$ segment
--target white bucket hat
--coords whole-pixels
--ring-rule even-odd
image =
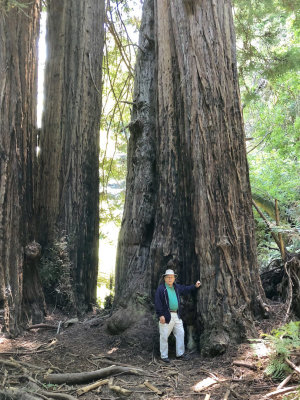
[[[167,275],[175,275],[173,276],[177,277],[177,273],[176,275],[172,269],[167,269],[163,275],[162,274],[163,277]]]

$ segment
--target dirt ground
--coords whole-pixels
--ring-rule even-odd
[[[126,365],[143,370],[136,375],[121,373],[113,377],[113,382],[79,396],[77,390],[90,384],[91,382],[79,385],[69,384],[53,384],[45,383],[41,386],[44,391],[66,394],[85,400],[109,400],[126,398],[124,394],[115,391],[114,387],[118,386],[131,391],[126,395],[131,399],[174,399],[229,400],[233,399],[250,400],[260,400],[268,393],[276,389],[279,383],[264,376],[263,370],[267,361],[267,349],[259,342],[256,350],[247,342],[236,347],[230,348],[226,354],[213,358],[202,358],[198,352],[191,353],[188,361],[175,360],[174,345],[171,340],[170,349],[171,364],[166,365],[159,360],[158,347],[158,335],[145,331],[144,338],[139,338],[127,332],[120,335],[110,335],[106,329],[107,311],[96,310],[68,326],[64,323],[71,318],[58,312],[54,312],[46,318],[46,323],[55,326],[55,330],[42,328],[29,330],[16,339],[8,339],[0,335],[0,391],[12,386],[27,390],[31,382],[42,384],[45,373],[64,373],[92,371],[116,365]],[[270,320],[257,323],[258,330],[268,332],[280,323],[281,314],[278,310],[278,305],[273,305]],[[251,363],[256,370],[232,364],[237,360]],[[162,393],[156,393],[145,385],[146,380]],[[300,384],[295,377],[287,386]],[[62,320],[60,331],[57,335],[57,327]],[[46,399],[52,397],[46,394],[40,397]],[[280,395],[271,399],[282,399],[284,395]],[[9,361],[18,363],[10,365]],[[217,382],[210,386],[206,386],[213,382]]]

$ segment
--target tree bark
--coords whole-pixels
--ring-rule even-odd
[[[22,318],[26,313],[30,319],[31,307],[35,308],[35,313],[42,319],[44,310],[44,302],[41,288],[38,284],[31,290],[34,301],[29,304],[26,299],[28,286],[23,286],[23,281],[38,282],[38,272],[35,265],[29,265],[25,256],[25,247],[34,237],[33,210],[34,205],[33,197],[36,139],[36,108],[37,86],[37,41],[39,29],[40,1],[36,0],[30,2],[21,0],[19,2],[24,8],[17,7],[6,10],[0,9],[0,160],[0,290],[0,309],[4,309],[4,330],[13,336],[19,332]]]
[[[128,171],[125,207],[118,248],[116,279],[116,306],[127,306],[134,301],[137,292],[142,293],[152,299],[156,288],[169,260],[175,261],[180,283],[189,284],[200,278],[202,285],[197,295],[196,305],[197,315],[194,322],[200,335],[200,346],[204,354],[214,354],[223,353],[230,342],[238,342],[254,332],[253,315],[262,312],[261,306],[264,295],[258,272],[250,187],[245,147],[245,139],[236,65],[235,40],[230,0],[207,0],[190,2],[179,0],[147,0],[144,5],[140,42],[141,51],[137,62],[135,92],[128,157]]]
[[[76,300],[76,307],[85,308],[96,301],[96,284],[98,267],[99,195],[99,129],[101,109],[101,74],[104,33],[104,0],[79,1],[75,0],[59,1],[49,0],[48,5],[48,19],[47,34],[48,56],[45,81],[45,105],[40,143],[38,203],[39,207],[39,238],[43,246],[50,248],[64,237],[67,244],[67,258]]]

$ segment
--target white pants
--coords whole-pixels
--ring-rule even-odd
[[[171,313],[171,319],[169,323],[163,324],[159,322],[160,342],[160,348],[161,358],[168,358],[168,338],[172,331],[176,339],[176,356],[178,357],[184,354],[185,349],[184,344],[184,330],[182,320],[178,317],[177,313]]]

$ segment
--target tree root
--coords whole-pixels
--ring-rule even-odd
[[[0,399],[3,400],[41,400],[41,397],[38,397],[38,395],[34,393],[29,393],[23,390],[12,388],[13,389],[5,390],[0,390]]]
[[[51,383],[61,384],[66,383],[77,384],[90,382],[94,380],[121,373],[124,373],[137,375],[143,373],[143,370],[118,366],[112,366],[98,370],[89,372],[76,373],[56,374],[44,375],[44,382]]]

